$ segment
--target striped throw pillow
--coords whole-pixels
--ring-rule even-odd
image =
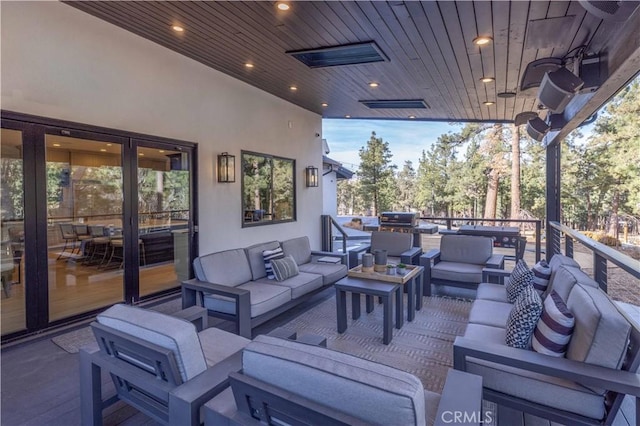
[[[511,303],[515,303],[518,296],[526,286],[533,284],[534,275],[529,269],[525,261],[521,259],[517,263],[510,275],[508,283],[506,285],[507,300]]]
[[[280,282],[299,274],[299,270],[296,262],[292,256],[289,255],[281,259],[275,259],[271,261],[276,281]]]
[[[277,259],[281,259],[285,256],[282,249],[283,248],[279,247],[272,250],[265,250],[262,252],[264,263],[267,279],[275,279],[275,276],[273,272],[272,265],[272,260]]]
[[[533,283],[534,287],[541,297],[544,292],[545,292],[548,286],[551,275],[551,269],[547,262],[543,259],[534,266],[531,270],[533,272],[534,278]]]
[[[568,346],[571,339],[575,323],[575,318],[556,291],[552,291],[548,297],[544,301],[542,316],[538,322],[533,335],[532,346],[535,351],[541,353],[556,357],[564,357]]]

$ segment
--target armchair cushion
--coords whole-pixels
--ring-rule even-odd
[[[366,423],[385,424],[406,424],[425,425],[425,392],[420,381],[413,375],[390,367],[328,349],[312,346],[266,336],[259,336],[243,351],[243,373],[294,394],[336,410],[363,419]]]
[[[291,255],[295,260],[298,265],[309,263],[311,260],[311,251],[310,244],[309,240],[307,236],[302,237],[294,238],[288,240],[282,241],[281,245],[285,256]]]
[[[246,281],[261,279],[266,276],[265,262],[263,256],[263,252],[266,250],[273,250],[280,247],[279,241],[272,241],[249,246],[244,249],[250,267],[251,279]]]
[[[156,312],[122,304],[116,304],[97,316],[97,322],[124,333],[134,336],[172,351],[174,355],[181,377],[185,382],[206,370],[207,366],[206,360],[194,325],[188,321]]]
[[[275,259],[271,261],[271,264],[276,281],[281,282],[293,277],[299,274],[299,270],[295,260],[291,255],[289,255],[281,259]]]
[[[544,301],[542,314],[534,331],[532,342],[532,347],[537,352],[556,357],[564,357],[570,340],[572,335],[575,322],[575,318],[559,295],[553,290],[550,295]]]
[[[534,330],[540,318],[542,311],[542,302],[540,297],[532,286],[527,286],[522,291],[515,302],[507,320],[506,344],[516,348],[526,349],[530,347],[530,341]]]
[[[388,256],[396,257],[400,257],[403,253],[412,248],[413,240],[412,234],[408,233],[389,232],[381,231],[373,231],[371,237],[371,253],[375,250],[386,250]]]
[[[441,261],[458,262],[473,264],[484,265],[488,259],[493,255],[493,243],[491,238],[475,236],[461,235],[442,235],[440,243]]]
[[[250,292],[251,312],[250,316],[253,318],[276,308],[291,300],[291,292],[290,288],[280,285],[273,284],[273,281],[267,282],[266,278],[262,281],[251,281],[237,287],[237,288],[246,290]],[[236,314],[236,303],[232,298],[210,294],[205,294],[204,299],[204,307],[210,310],[230,314]]]
[[[234,287],[251,280],[251,270],[246,256],[243,249],[234,249],[210,254],[201,256],[195,259],[193,263],[196,276],[199,280]]]
[[[431,267],[431,279],[439,279],[453,281],[474,283],[478,283],[482,281],[482,275],[483,265],[472,264],[470,263],[463,263],[444,261],[442,261],[435,264]]]

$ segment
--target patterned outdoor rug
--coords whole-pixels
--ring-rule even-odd
[[[351,304],[349,299],[347,304],[348,328],[342,335],[337,333],[335,298],[328,299],[282,327],[303,334],[314,334],[326,337],[328,348],[394,367],[408,372],[418,377],[427,389],[441,394],[448,370],[453,366],[453,342],[456,336],[464,335],[471,307],[470,301],[439,297],[423,298],[424,303],[421,311],[417,311],[414,322],[406,322],[406,312],[404,325],[400,330],[393,328],[393,341],[388,345],[382,344],[382,305],[377,305],[372,313],[366,314],[363,297],[360,320],[351,320]],[[405,299],[405,311],[407,306]]]
[[[90,327],[87,326],[70,332],[53,337],[51,341],[64,350],[69,353],[78,353],[80,348],[95,343],[95,338]],[[163,313],[170,314],[179,311],[181,308],[181,300],[179,297],[177,298],[148,308]]]

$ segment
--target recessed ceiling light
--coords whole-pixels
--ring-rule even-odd
[[[279,2],[277,3],[277,7],[279,10],[286,11],[290,9],[290,8],[289,4],[284,2]]]
[[[59,147],[62,146],[58,143],[53,143],[53,146],[55,147]]]
[[[181,33],[184,32],[184,28],[178,25],[173,25],[172,28],[175,32]]]
[[[351,116],[349,115],[345,115],[345,118],[351,118]]]
[[[104,149],[100,149],[100,152],[106,152],[107,150],[103,148]]]
[[[328,103],[324,102],[326,103],[322,103],[321,106],[324,107],[328,107]]]
[[[411,119],[415,119],[417,117],[413,115],[411,115],[407,118]]]
[[[473,41],[474,44],[481,46],[485,45],[491,42],[492,41],[492,37],[488,36],[477,36]]]
[[[490,106],[495,104],[495,102],[491,101],[485,101],[483,104],[487,106]]]
[[[107,143],[108,148],[109,147],[113,145],[111,143]]]
[[[296,91],[299,89],[295,86],[291,86],[288,88],[292,91]]]
[[[379,83],[375,82],[371,82],[370,81],[369,86],[373,88],[379,87]]]
[[[484,83],[489,83],[494,81],[496,80],[492,77],[483,77],[479,80]]]
[[[163,153],[166,151],[164,150],[159,150],[159,153]]]
[[[144,153],[139,153],[139,156],[144,156]]]
[[[255,67],[254,66],[252,63],[251,63],[245,63],[245,67],[250,69]]]

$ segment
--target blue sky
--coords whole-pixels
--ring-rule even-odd
[[[329,157],[337,161],[342,162],[344,166],[356,172],[360,161],[358,153],[360,148],[366,145],[371,136],[371,132],[375,131],[378,137],[389,143],[390,150],[393,155],[392,162],[400,169],[408,159],[412,161],[414,169],[418,168],[418,163],[422,150],[427,151],[431,145],[442,134],[458,131],[462,125],[439,122],[380,120],[331,119],[323,119],[323,137],[328,143],[330,150]]]

